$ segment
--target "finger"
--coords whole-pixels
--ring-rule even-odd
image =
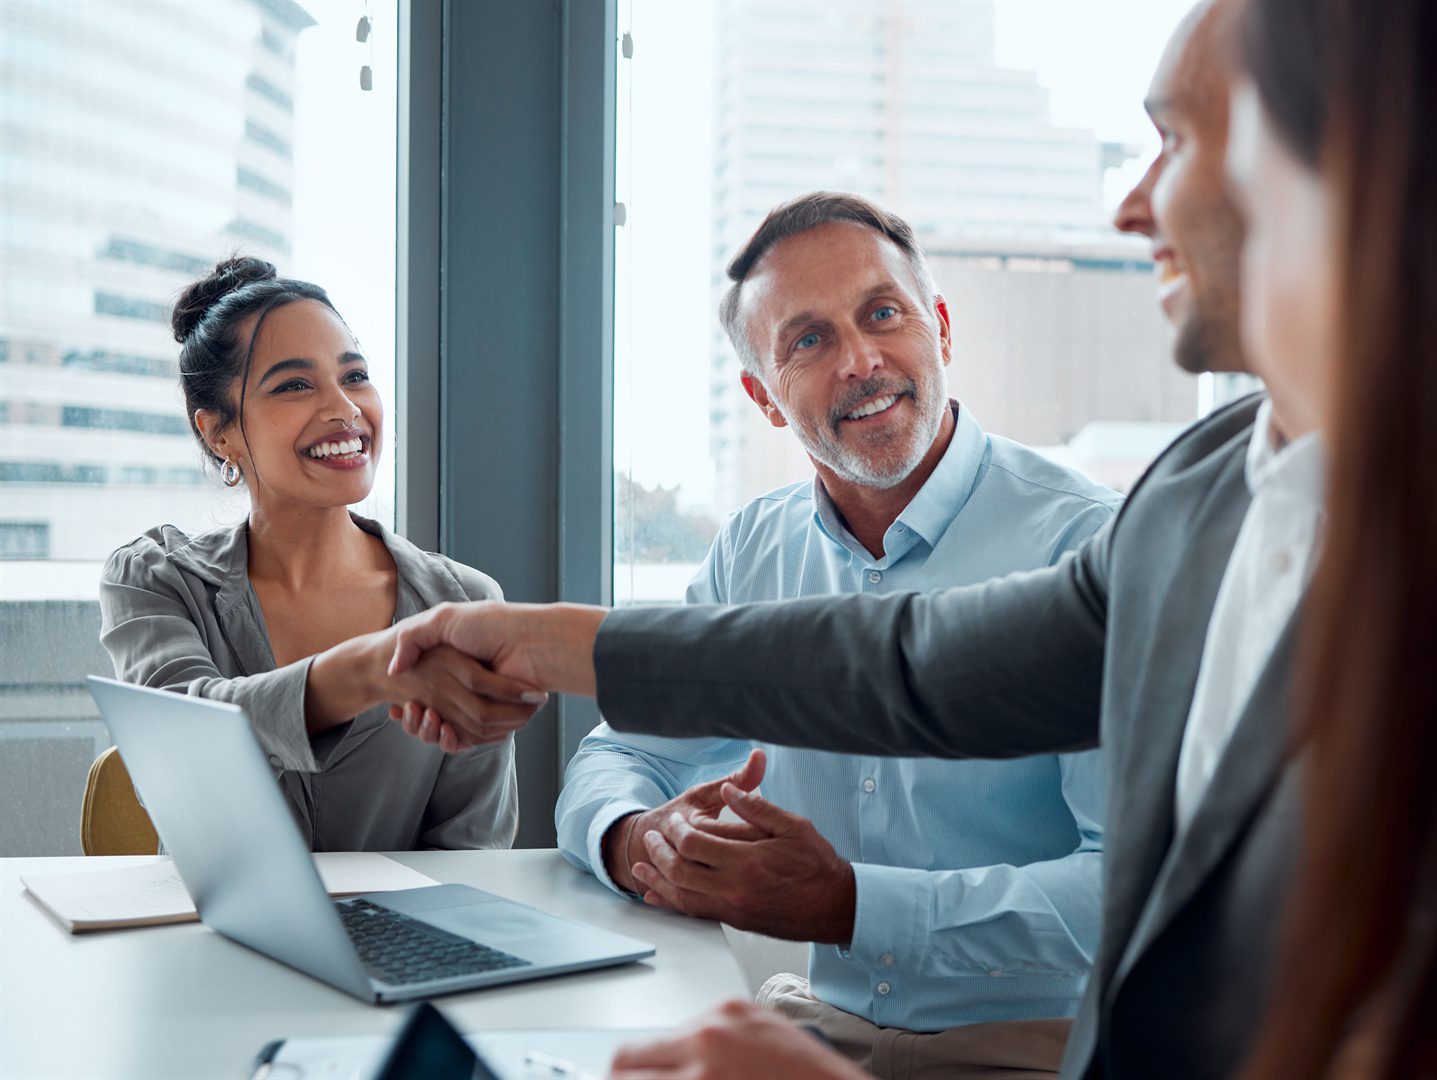
[[[796,825],[804,820],[781,809],[758,795],[743,791],[731,784],[725,784],[721,791],[725,804],[746,822],[773,836],[788,834],[793,831]]]
[[[644,1070],[647,1074],[659,1069],[672,1069],[681,1066],[693,1055],[688,1045],[690,1037],[686,1035],[678,1038],[671,1037],[644,1043],[631,1043],[621,1046],[616,1052],[610,1067],[610,1072],[616,1074],[624,1070]]]
[[[694,815],[686,819],[694,828],[714,836],[729,840],[750,842],[770,838],[770,834],[764,830],[742,821],[732,822],[704,815]]]
[[[537,706],[494,701],[471,693],[452,671],[439,669],[426,673],[433,676],[434,703],[448,721],[473,736],[486,738],[515,731],[527,724],[537,710]]]
[[[646,904],[682,913],[693,917],[723,919],[721,907],[712,898],[701,892],[685,889],[664,878],[653,863],[637,863],[633,870],[634,878],[643,888],[642,898]]]
[[[679,888],[707,895],[713,894],[722,883],[722,876],[706,865],[686,859],[677,852],[666,836],[657,830],[650,830],[642,836],[643,850],[661,878]]]
[[[663,833],[676,853],[684,860],[712,868],[718,872],[733,872],[744,857],[753,853],[752,841],[725,838],[695,827],[679,813],[670,815]],[[753,826],[743,825],[745,829],[753,830]],[[760,838],[766,839],[768,834],[760,834]]]
[[[422,741],[433,744],[438,742],[439,732],[442,722],[442,717],[435,709],[426,707],[424,710],[417,734]]]
[[[741,789],[747,791],[752,791],[758,787],[762,780],[766,767],[766,757],[763,750],[754,747],[750,752],[745,764],[729,778],[729,782]]]
[[[420,703],[413,701],[408,701],[400,709],[399,719],[406,734],[412,737],[418,737],[418,731],[423,714],[423,707]],[[392,707],[391,716],[395,712]]]
[[[472,692],[495,701],[536,706],[541,706],[548,701],[548,693],[520,681],[500,674],[461,653],[457,653],[456,673],[460,679]]]

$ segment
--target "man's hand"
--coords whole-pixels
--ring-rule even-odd
[[[632,868],[635,862],[646,862],[649,858],[641,838],[652,829],[667,835],[672,817],[694,824],[717,825],[719,816],[725,805],[720,791],[726,783],[745,791],[751,791],[760,785],[765,769],[765,754],[755,748],[740,769],[729,776],[691,788],[673,799],[651,810],[621,818],[607,829],[601,845],[605,867],[614,882],[628,891],[643,894],[646,888],[632,877]],[[748,826],[723,823],[730,835],[756,838],[762,834]]]
[[[748,1080],[758,1077],[781,1077],[785,1080],[872,1080],[866,1073],[822,1043],[818,1038],[775,1013],[746,1002],[731,1000],[664,1040],[620,1048],[609,1069],[615,1080]]]
[[[808,820],[778,808],[757,795],[726,782],[720,792],[724,801],[753,832],[741,835],[742,826],[688,819],[672,813],[664,829],[652,829],[641,835],[649,861],[634,866],[633,876],[645,886],[644,901],[696,916],[720,920],[737,928],[791,940],[846,944],[852,939],[856,905],[856,881],[852,870]]]
[[[594,695],[595,679],[592,657],[594,640],[606,609],[565,604],[527,605],[484,601],[441,604],[394,626],[395,642],[387,674],[395,680],[415,668],[427,651],[449,645],[499,675],[528,688],[526,703],[542,702],[541,692],[551,690]],[[391,718],[401,722],[409,734],[447,748],[461,748],[493,741],[515,729],[499,711],[482,710],[451,716],[421,694],[390,710]]]

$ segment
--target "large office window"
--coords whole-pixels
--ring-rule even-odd
[[[1122,490],[1172,436],[1228,390],[1180,373],[1171,360],[1171,332],[1158,311],[1148,242],[1113,230],[1113,210],[1159,149],[1141,102],[1166,40],[1190,4],[1188,0],[1078,4],[1040,0],[854,0],[829,6],[796,0],[666,3],[662,0],[620,0],[619,15],[633,58],[619,61],[617,176],[628,220],[617,232],[615,390],[615,600],[631,603],[678,599],[724,515],[763,492],[813,474],[794,436],[771,428],[740,386],[738,362],[715,317],[727,262],[773,205],[811,189],[847,190],[871,197],[905,217],[919,234],[952,314],[955,347],[949,389],[988,431],[1027,443]]]
[[[2,855],[77,853],[80,799],[88,763],[109,741],[82,683],[84,673],[111,673],[98,639],[97,580],[107,553],[161,522],[195,533],[243,519],[247,506],[204,469],[184,415],[168,312],[180,289],[233,251],[265,257],[286,274],[324,285],[362,344],[387,405],[394,397],[396,0],[65,0],[9,0],[0,7],[0,404],[0,838]],[[393,523],[395,448],[373,494],[359,511]],[[371,20],[367,41],[356,40],[361,15]]]

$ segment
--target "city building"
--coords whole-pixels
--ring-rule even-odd
[[[292,228],[295,37],[314,21],[295,0],[229,0],[200,4],[134,4],[8,0],[0,8],[4,93],[0,97],[0,444],[0,560],[96,560],[161,519],[200,530],[212,522],[218,502],[214,484],[203,475],[177,387],[176,345],[169,327],[170,308],[180,289],[234,249],[282,261],[289,252]]]
[[[1000,68],[995,61],[995,7],[991,0],[955,3],[861,0],[821,7],[798,0],[743,0],[716,5],[715,299],[727,285],[722,269],[773,205],[813,188],[847,190],[872,198],[903,215],[920,235],[954,315],[955,356],[949,385],[990,431],[1038,445],[1063,445],[1092,420],[1158,425],[1155,434],[1194,417],[1198,398],[1194,382],[1171,365],[1170,333],[1157,310],[1147,244],[1114,233],[1101,199],[1103,172],[1133,154],[1132,148],[1103,144],[1092,131],[1063,128],[1050,121],[1049,94],[1032,72]],[[736,355],[718,331],[712,354],[711,440],[720,510],[812,472],[791,434],[772,430],[742,392]],[[1129,470],[1095,459],[1093,471],[1131,481]]]
[[[160,521],[201,532],[228,512],[216,482],[204,475],[180,398],[170,309],[180,289],[235,249],[283,262],[291,248],[296,38],[314,20],[294,0],[210,0],[204,3],[120,3],[113,0],[6,0],[0,7],[0,640],[0,821],[0,855],[78,853],[79,799],[91,760],[111,742],[82,681],[85,673],[113,673],[97,638],[100,559]]]

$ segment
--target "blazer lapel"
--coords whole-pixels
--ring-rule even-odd
[[[1288,696],[1290,672],[1302,606],[1289,620],[1257,682],[1191,822],[1164,865],[1142,921],[1124,960],[1125,974],[1183,906],[1188,903],[1241,834],[1272,788],[1275,780],[1289,755]]]
[[[1156,538],[1178,553],[1167,586],[1151,600],[1156,615],[1146,651],[1133,659],[1139,678],[1127,697],[1134,714],[1115,718],[1122,731],[1104,729],[1103,740],[1111,780],[1108,819],[1122,827],[1109,833],[1105,882],[1109,920],[1105,932],[1117,948],[1133,940],[1133,931],[1143,913],[1172,842],[1176,768],[1204,649],[1207,628],[1235,541],[1250,501],[1243,476],[1246,437],[1232,450],[1218,475],[1209,481],[1209,496],[1191,517],[1169,523],[1170,535]],[[1122,952],[1105,957],[1110,972],[1122,961]]]

